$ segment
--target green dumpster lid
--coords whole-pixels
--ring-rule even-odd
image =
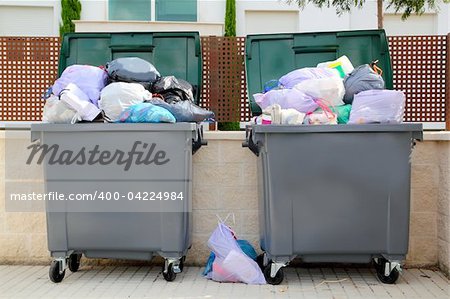
[[[253,94],[263,92],[265,82],[276,79],[293,70],[304,67],[315,67],[319,62],[332,61],[343,55],[347,56],[355,67],[364,64],[379,60],[378,65],[383,71],[383,77],[387,88],[392,90],[393,84],[392,70],[385,30],[360,30],[358,31],[324,32],[308,33],[276,34],[248,35],[246,41],[246,69],[248,93],[252,114],[257,115],[261,113],[259,106],[254,102]]]
[[[67,66],[78,64],[85,64],[97,66],[105,65],[108,62],[121,57],[139,57],[152,63],[163,76],[173,75],[178,78],[184,79],[193,85],[197,91],[195,97],[198,103],[201,85],[201,69],[202,65],[200,39],[198,32],[129,32],[125,33],[69,33],[64,36],[62,44],[59,62],[59,76]]]

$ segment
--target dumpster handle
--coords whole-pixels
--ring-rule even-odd
[[[203,137],[203,128],[202,126],[198,128],[197,129],[197,137],[195,140],[193,137],[192,142],[192,154],[195,154],[199,148],[200,149],[203,146],[209,145],[208,144],[207,140],[204,140]]]
[[[246,130],[246,139],[243,143],[242,141],[242,147],[247,147],[257,156],[259,156],[261,145],[260,141],[257,141],[256,144],[254,143],[253,138],[252,129],[249,127],[247,127]]]

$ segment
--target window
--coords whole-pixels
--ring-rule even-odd
[[[151,20],[151,0],[109,0],[109,20],[126,20],[147,21]]]
[[[151,12],[152,1],[155,6],[155,15],[156,21],[186,21],[197,22],[197,0],[109,0],[109,20],[152,21]]]
[[[156,21],[190,21],[194,22],[197,21],[197,0],[155,0],[156,12]]]

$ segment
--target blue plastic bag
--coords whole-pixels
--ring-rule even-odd
[[[120,116],[118,122],[127,123],[175,123],[176,121],[175,117],[166,109],[154,105],[150,103],[140,103],[132,106],[123,111]]]

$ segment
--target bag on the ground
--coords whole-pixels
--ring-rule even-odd
[[[97,103],[100,97],[100,93],[102,89],[106,86],[108,77],[106,72],[102,69],[98,67],[86,65],[73,65],[66,68],[59,78],[57,79],[52,87],[52,90],[55,95],[59,96],[62,91],[71,83],[76,85],[88,96],[90,100],[94,105],[98,106]]]
[[[106,119],[112,122],[119,120],[120,114],[128,108],[133,105],[141,103],[146,100],[150,100],[152,97],[151,93],[145,89],[142,85],[135,83],[129,83],[118,82],[110,84],[103,89],[101,93],[101,98],[99,102],[99,108],[103,110]]]
[[[131,123],[175,123],[176,121],[174,116],[167,110],[161,107],[154,105],[150,103],[139,103],[128,108],[121,114],[118,122]]]
[[[112,82],[119,82],[138,83],[142,85],[147,89],[150,89],[151,84],[160,78],[160,74],[156,68],[149,62],[143,59],[136,57],[122,57],[124,58],[119,58],[107,63],[106,68],[109,77]]]
[[[266,282],[262,272],[257,263],[243,252],[233,235],[231,229],[221,222],[220,222],[208,240],[208,247],[215,253],[215,259],[213,263],[212,270],[207,276],[207,277],[219,282],[243,282],[249,284],[266,284]]]
[[[46,101],[43,110],[43,123],[69,124],[73,124],[77,122],[81,121],[81,117],[78,115],[77,111],[68,106],[67,104],[59,100],[58,96],[51,95]]]
[[[239,239],[237,242],[239,246],[246,255],[251,258],[251,259],[256,261],[257,255],[257,253],[251,244],[246,240]],[[204,270],[202,274],[204,276],[205,276],[212,271],[212,266],[214,262],[215,258],[215,256],[214,252],[211,252]]]
[[[171,112],[176,119],[177,122],[201,122],[206,120],[215,118],[214,112],[204,109],[196,105],[190,101],[182,101],[167,103],[163,100],[155,97],[148,102],[166,109]]]
[[[395,124],[401,123],[403,120],[406,99],[405,95],[402,91],[386,90],[369,90],[355,94],[350,115],[349,124],[363,124],[372,123]]]
[[[329,68],[337,70],[341,78],[343,78],[348,74],[353,71],[354,68],[351,62],[348,58],[348,57],[344,55],[333,61],[324,62],[317,65],[317,67],[322,68]]]
[[[313,68],[303,68],[295,70],[283,76],[279,80],[279,85],[284,88],[292,88],[299,83],[311,79],[318,79],[334,77],[339,77],[339,73],[332,69],[328,68]]]
[[[167,103],[170,103],[182,101],[189,101],[194,102],[194,87],[188,82],[182,79],[179,79],[173,76],[165,76],[167,77],[162,77],[153,84],[151,88],[152,93],[162,95],[164,99]]]
[[[283,109],[287,109],[291,108],[303,113],[313,112],[318,106],[313,97],[312,97],[297,89],[275,89],[269,91],[266,93],[259,93],[253,95],[255,101],[263,110],[270,106],[274,104],[278,104]]]
[[[358,93],[366,90],[383,89],[385,88],[385,83],[381,75],[378,74],[367,64],[360,66],[356,68],[349,74],[345,77],[344,82],[345,89],[344,102],[347,104],[351,104],[353,101],[354,95]]]
[[[95,119],[101,112],[101,110],[91,102],[86,94],[74,84],[70,83],[60,94],[60,100],[76,111],[81,118],[83,120],[87,121],[91,121]]]
[[[331,106],[337,106],[344,105],[343,98],[345,91],[344,86],[342,80],[338,77],[328,77],[330,78],[312,79],[306,80],[299,83],[294,88],[315,99],[316,100],[322,100]]]

